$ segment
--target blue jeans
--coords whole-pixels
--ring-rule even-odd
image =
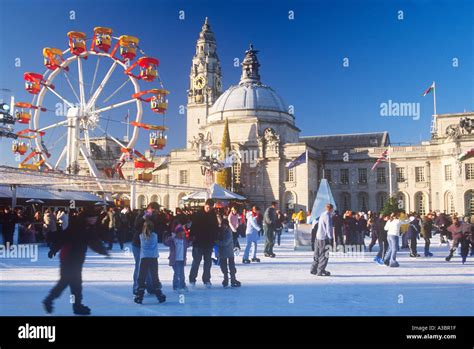
[[[135,263],[134,271],[133,276],[133,293],[135,294],[138,290],[138,281],[140,262],[140,247],[137,247],[132,245],[132,252],[134,257]],[[146,284],[146,288],[149,293],[154,293],[152,279],[151,271],[149,270],[147,274],[145,284]]]
[[[175,265],[172,266],[174,271],[173,280],[173,288],[174,290],[179,289],[186,287],[185,281],[184,268],[184,261],[175,261]]]
[[[388,235],[388,242],[389,246],[384,259],[385,264],[389,263],[387,264],[390,266],[396,267],[398,266],[398,262],[396,261],[396,257],[397,251],[399,247],[399,236],[392,235]]]
[[[246,247],[244,252],[243,259],[249,259],[250,250],[252,243],[254,246],[253,254],[253,258],[257,258],[257,244],[256,237],[252,235],[247,235],[246,238]]]

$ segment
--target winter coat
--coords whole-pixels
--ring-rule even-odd
[[[63,211],[60,211],[57,216],[57,220],[61,223],[61,227],[63,231],[67,229],[68,228],[69,220],[69,214],[68,214]]]
[[[59,250],[61,264],[72,265],[82,265],[85,259],[87,248],[89,247],[96,252],[103,255],[108,255],[108,252],[102,244],[97,233],[97,223],[98,221],[96,216],[89,216],[89,217],[82,213],[78,214],[80,215],[70,217],[68,229],[62,233],[57,235],[50,248],[50,254],[55,255]]]
[[[156,232],[152,232],[148,238],[146,238],[144,233],[140,233],[140,244],[141,242],[140,251],[140,258],[157,258],[159,257],[158,248],[158,240]]]
[[[192,223],[190,232],[190,236],[193,240],[193,246],[201,248],[211,248],[214,244],[217,239],[218,233],[218,224],[217,217],[214,211],[212,210],[208,212],[201,210],[195,214],[192,218]]]
[[[409,225],[407,233],[407,237],[408,239],[417,238],[419,234],[421,229],[420,224],[418,219],[415,219],[409,223]]]
[[[431,219],[427,218],[426,217],[423,221],[421,229],[421,233],[423,237],[424,238],[428,239],[432,237],[433,222]]]
[[[363,218],[361,217],[360,219],[355,221],[355,227],[357,232],[363,232],[365,235],[365,233],[367,230],[367,221]]]
[[[343,226],[342,217],[338,214],[334,214],[333,217],[333,223],[335,232],[338,236],[342,235],[342,224]]]
[[[258,233],[261,229],[257,222],[257,217],[253,216],[252,212],[248,212],[247,215],[246,235],[248,239],[252,239],[253,241],[257,241],[259,237]]]
[[[264,214],[263,225],[268,227],[271,228],[276,228],[277,218],[278,220],[275,208],[271,207],[270,207],[268,208],[267,208]]]
[[[240,218],[238,214],[233,214],[231,211],[228,216],[229,225],[233,232],[236,232],[238,228],[239,224],[239,218]]]
[[[173,233],[172,236],[168,237],[164,242],[164,245],[168,246],[170,248],[169,257],[168,256],[170,266],[174,266],[176,262],[176,238]],[[183,252],[184,256],[183,257],[184,265],[186,265],[187,248],[191,246],[192,242],[186,239],[183,239]]]
[[[445,227],[445,228],[449,227],[452,223],[450,218],[445,214],[440,214],[435,220],[435,224],[439,227]]]
[[[387,221],[387,222],[385,225],[385,230],[387,231],[387,235],[390,236],[399,236],[400,232],[401,222],[399,219],[395,218],[395,219]]]
[[[221,239],[217,242],[219,253],[219,257],[222,258],[233,258],[234,256],[234,245],[232,231],[230,227],[222,231],[221,235]]]
[[[454,223],[449,226],[448,230],[452,235],[453,241],[456,241],[461,240],[464,238],[468,239],[471,237],[472,233],[472,225],[468,223],[460,222],[462,223],[454,224]]]
[[[145,219],[145,214],[139,214],[136,218],[134,223],[134,227],[135,231],[132,240],[132,246],[140,247],[140,237],[139,237],[142,232],[143,226]],[[153,223],[153,231],[157,233],[158,239],[161,239],[162,234],[164,230],[163,231],[164,224],[163,220],[164,218],[162,214],[153,213],[149,218]]]
[[[2,211],[2,221],[0,222],[2,225],[2,229],[6,232],[13,232],[15,228],[15,214],[11,211],[7,212],[9,213],[3,213]]]
[[[105,217],[103,218],[102,223],[103,224],[109,229],[115,229],[116,227],[116,220],[117,216],[116,216],[115,212],[108,211]]]
[[[44,227],[47,232],[55,232],[57,231],[56,222],[54,217],[52,213],[45,213],[43,219],[44,223]]]

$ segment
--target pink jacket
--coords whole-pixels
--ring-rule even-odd
[[[236,232],[237,230],[238,225],[239,227],[239,222],[240,218],[238,214],[233,214],[232,212],[228,214],[229,225],[230,227],[233,232]]]

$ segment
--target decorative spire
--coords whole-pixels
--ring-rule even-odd
[[[244,59],[242,63],[242,73],[241,77],[240,84],[249,83],[260,83],[260,79],[259,70],[260,65],[258,61],[257,55],[256,55],[259,51],[254,49],[252,44],[250,44],[249,49],[245,51],[245,55]]]
[[[215,41],[214,34],[211,29],[209,24],[208,17],[206,17],[199,36],[199,40],[203,40],[216,42]]]

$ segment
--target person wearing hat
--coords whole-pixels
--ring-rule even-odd
[[[173,234],[164,241],[164,245],[168,246],[170,248],[169,257],[169,264],[173,269],[174,273],[173,280],[173,291],[184,292],[188,290],[186,286],[185,279],[184,268],[186,264],[186,259],[187,251],[188,247],[190,247],[192,243],[186,239],[185,229],[182,225],[178,224],[175,228]]]
[[[410,253],[410,257],[420,257],[420,256],[417,252],[417,241],[419,234],[421,230],[420,223],[416,216],[412,213],[409,218],[409,224],[407,232],[407,237],[409,245]]]
[[[202,278],[204,285],[208,288],[212,288],[211,279],[212,253],[214,244],[217,239],[218,231],[218,224],[216,214],[213,208],[215,202],[211,199],[207,199],[203,208],[194,215],[191,220],[190,237],[193,242],[193,247],[192,252],[193,260],[189,276],[189,282],[191,286],[195,286],[199,268],[202,259],[204,259],[204,268]]]

